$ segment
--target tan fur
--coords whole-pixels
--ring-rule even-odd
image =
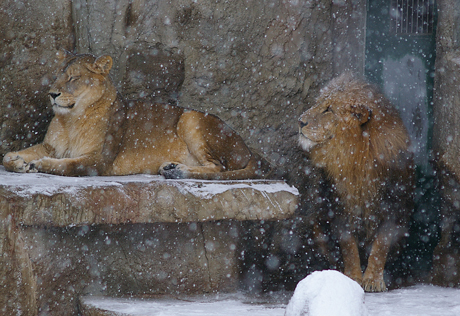
[[[142,173],[162,174],[169,178],[232,179],[262,178],[267,170],[267,164],[248,149],[241,138],[222,121],[215,116],[166,104],[155,104],[139,101],[125,102],[117,92],[108,75],[113,63],[110,56],[75,55],[60,50],[57,55],[61,65],[57,78],[49,92],[55,115],[49,127],[43,143],[39,144],[18,152],[10,152],[2,159],[6,170],[18,172],[42,172],[69,176],[92,175],[122,175]]]
[[[413,176],[412,160],[409,148],[409,137],[397,112],[385,98],[375,88],[347,73],[333,80],[322,90],[314,106],[299,117],[300,130],[299,143],[303,149],[309,152],[309,156],[315,165],[323,168],[332,182],[343,209],[337,211],[335,225],[339,236],[344,262],[345,274],[362,284],[366,291],[385,291],[386,287],[383,278],[383,272],[389,247],[398,237],[405,225],[411,210],[411,195]],[[358,247],[358,236],[371,241],[372,246],[366,271],[362,275]]]

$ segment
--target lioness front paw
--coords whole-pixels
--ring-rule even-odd
[[[41,165],[41,160],[34,160],[29,163],[29,171],[27,172],[32,173],[40,172],[39,171],[39,165]]]
[[[180,164],[172,163],[165,163],[160,167],[159,172],[161,176],[162,174],[165,178],[170,179],[181,179],[185,178],[185,174],[183,170],[182,171],[181,166]]]
[[[372,279],[370,278],[365,278],[362,282],[362,286],[365,292],[386,292],[387,288],[383,279],[383,278]]]
[[[28,163],[20,156],[16,154],[9,153],[5,155],[3,160],[3,164],[6,170],[20,173],[24,173],[29,172],[30,167]]]

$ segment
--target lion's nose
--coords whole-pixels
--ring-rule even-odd
[[[307,124],[308,126],[308,122],[304,122],[300,120],[299,119],[299,124],[300,128],[302,128],[306,126]]]
[[[61,93],[49,93],[49,94],[53,100],[54,99],[55,99],[61,95]]]

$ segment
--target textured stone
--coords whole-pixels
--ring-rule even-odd
[[[437,40],[436,47],[436,65],[433,110],[434,123],[432,144],[436,159],[437,171],[441,184],[442,202],[440,206],[441,220],[441,239],[433,254],[433,266],[431,276],[434,284],[445,286],[460,287],[460,255],[458,251],[460,244],[460,166],[459,154],[460,150],[460,117],[459,113],[460,105],[460,92],[458,88],[460,83],[460,8],[456,0],[441,0],[437,2],[438,14]]]
[[[3,91],[0,95],[0,154],[2,158],[4,153],[26,147],[43,139],[45,130],[51,118],[51,110],[47,93],[52,76],[56,50],[59,48],[72,49],[74,45],[73,38],[71,2],[58,0],[51,0],[40,5],[26,1],[5,0],[0,3],[0,64],[0,86]]]
[[[438,21],[436,45],[436,63],[435,82],[433,104],[434,127],[433,132],[433,147],[439,159],[438,163],[442,169],[447,170],[460,180],[460,163],[458,159],[458,154],[460,147],[460,141],[458,137],[460,125],[459,116],[456,114],[459,108],[460,100],[460,93],[458,87],[460,83],[460,10],[455,0],[442,0],[437,4],[438,8]]]
[[[435,92],[437,97],[435,102],[434,113],[435,124],[441,128],[434,129],[434,140],[433,145],[439,157],[438,164],[443,170],[446,170],[454,175],[459,182],[460,180],[460,162],[458,153],[460,152],[460,141],[458,137],[460,123],[459,116],[455,114],[457,109],[460,104],[460,91],[457,89],[460,84],[460,50],[458,51],[449,51],[437,59],[436,64],[437,73],[436,80],[436,88]]]
[[[144,223],[171,222],[189,222],[219,220],[253,220],[280,219],[290,217],[297,208],[297,190],[278,180],[233,181],[166,180],[161,176],[144,175],[121,177],[85,177],[77,178],[56,176],[44,174],[20,174],[8,173],[0,166],[0,176],[2,180],[0,187],[0,198],[5,202],[1,211],[4,219],[9,215],[14,216],[16,222],[23,225],[58,226],[63,227],[71,225]]]
[[[298,191],[279,180],[232,181],[165,180],[162,176],[143,175],[119,177],[65,177],[42,174],[26,174],[8,173],[0,166],[0,314],[11,315],[20,312],[24,315],[77,315],[77,302],[80,295],[102,295],[117,296],[124,295],[147,296],[161,294],[224,292],[238,290],[241,266],[240,254],[248,247],[242,238],[245,234],[243,222],[278,220],[291,217],[297,208]]]

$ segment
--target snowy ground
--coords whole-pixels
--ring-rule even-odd
[[[292,293],[277,293],[268,298],[262,299],[247,298],[241,294],[230,294],[211,297],[197,297],[186,299],[143,300],[117,299],[89,297],[83,299],[86,303],[107,310],[134,316],[221,316],[284,316],[286,304],[289,300]],[[443,288],[430,285],[418,285],[385,293],[365,294],[365,302],[369,316],[460,316],[460,289]]]
[[[384,293],[365,294],[365,303],[368,307],[369,315],[390,316],[460,316],[460,289],[445,288],[429,285],[418,285],[411,287],[392,291]]]

